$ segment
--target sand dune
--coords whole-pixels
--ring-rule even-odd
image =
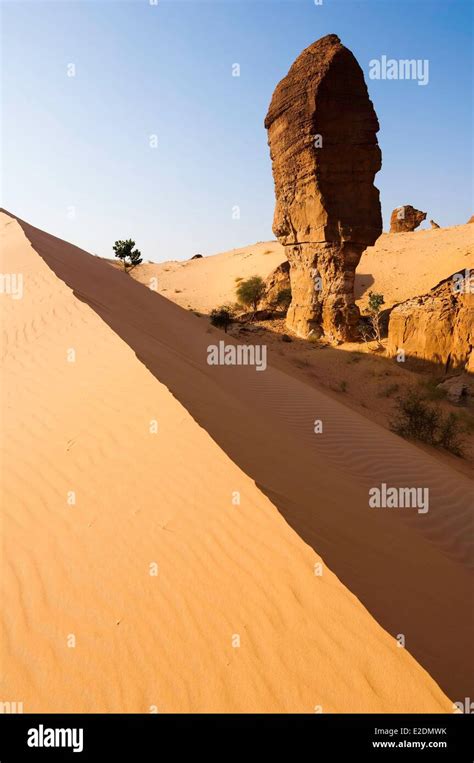
[[[356,299],[361,307],[365,305],[369,290],[384,294],[386,308],[417,295],[424,294],[442,280],[456,272],[460,272],[467,268],[474,268],[474,233],[472,225],[460,225],[434,230],[421,230],[411,233],[383,234],[373,247],[368,247],[363,254],[356,273],[355,292]]]
[[[224,304],[233,304],[236,299],[235,295],[236,279],[250,277],[257,274],[265,279],[285,258],[283,247],[277,241],[259,243],[246,247],[194,260],[142,264],[133,270],[133,278],[148,286],[153,278],[157,279],[156,291],[184,307],[191,307],[197,311],[208,312],[215,307]],[[114,265],[119,268],[122,266],[114,261]]]
[[[224,336],[105,262],[2,213],[2,273],[24,273],[24,299],[15,300],[3,293],[2,483],[3,527],[2,700],[24,701],[25,711],[163,711],[313,712],[320,705],[324,712],[452,712],[451,701],[465,697],[470,678],[466,669],[472,633],[465,621],[470,580],[467,569],[468,483],[453,472],[334,401],[274,368],[260,374],[247,367],[211,367],[206,364],[206,347]],[[432,497],[428,515],[368,510],[367,485],[379,482],[429,484]],[[312,434],[315,416],[324,420],[324,437]],[[399,648],[394,637],[404,633],[407,648]],[[234,490],[242,495],[239,507],[231,503]],[[323,576],[313,574],[319,561],[323,561]],[[149,575],[152,563],[158,564],[158,575]]]
[[[386,308],[414,296],[425,293],[442,280],[455,272],[474,267],[474,230],[472,225],[460,225],[436,230],[422,230],[411,233],[391,234],[383,233],[374,246],[366,248],[357,269],[355,287],[356,300],[361,308],[365,307],[369,290],[384,294]],[[152,278],[158,278],[157,291],[183,307],[190,308],[205,313],[222,304],[234,304],[236,278],[246,278],[258,274],[265,279],[275,267],[285,260],[284,248],[277,241],[269,241],[195,260],[142,264],[131,273],[139,282],[149,285]]]
[[[344,401],[366,417],[388,428],[393,417],[394,397],[420,384],[423,391],[435,387],[444,371],[431,366],[412,368],[411,363],[399,364],[372,353],[364,343],[347,343],[323,353],[316,353],[313,345],[295,340],[292,345],[281,345],[281,334],[287,331],[284,320],[264,321],[254,330],[272,349],[274,365],[309,384],[332,394],[343,386],[345,390]],[[437,230],[420,230],[413,233],[383,234],[373,247],[369,247],[363,254],[356,273],[355,295],[362,312],[366,309],[369,291],[382,293],[385,300],[384,309],[419,294],[424,294],[443,279],[454,273],[474,268],[474,226],[466,224]],[[235,303],[236,279],[258,274],[265,278],[285,257],[283,247],[274,240],[196,260],[142,265],[131,271],[132,277],[145,285],[150,286],[177,304],[205,315],[218,305]],[[461,411],[438,400],[445,413],[461,414],[467,429],[465,437],[465,459],[456,458],[445,451],[434,451],[432,456],[465,474],[471,475],[474,462],[474,418],[472,408]],[[231,332],[238,335],[238,326]],[[122,267],[116,261],[113,267]]]

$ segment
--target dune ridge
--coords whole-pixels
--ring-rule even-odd
[[[35,250],[85,305],[73,298],[68,288],[60,286],[68,298],[67,320],[60,325],[76,327],[77,322],[87,324],[81,339],[86,352],[94,355],[88,371],[91,375],[100,370],[109,381],[93,399],[100,401],[94,431],[105,432],[95,451],[100,454],[100,475],[106,470],[106,483],[116,502],[122,499],[122,482],[125,473],[128,486],[132,480],[132,495],[147,496],[150,489],[147,468],[138,475],[133,461],[133,471],[123,471],[122,461],[113,457],[113,446],[123,441],[108,432],[111,416],[107,417],[107,427],[100,420],[101,405],[110,404],[119,426],[125,405],[137,405],[128,371],[140,369],[138,400],[148,401],[149,397],[139,385],[151,385],[150,396],[156,397],[158,388],[168,396],[162,410],[170,410],[170,400],[179,412],[179,419],[196,427],[189,414],[210,434],[209,447],[215,448],[212,456],[206,459],[200,474],[220,474],[212,465],[224,450],[234,463],[227,461],[246,480],[250,491],[255,490],[252,478],[301,538],[276,515],[293,542],[306,550],[305,540],[392,636],[403,633],[407,639],[407,650],[396,648],[396,653],[409,656],[408,651],[429,671],[454,702],[465,696],[470,677],[467,670],[471,631],[466,625],[465,598],[469,595],[471,579],[465,563],[469,555],[464,535],[469,524],[467,482],[448,469],[441,469],[438,462],[365,420],[347,408],[273,368],[260,375],[247,368],[207,367],[206,346],[224,336],[213,329],[207,329],[192,315],[135,282],[109,264],[11,217],[6,225],[20,225]],[[221,677],[219,698],[212,702],[199,677],[203,675],[198,669],[192,679],[193,670],[188,662],[180,681],[188,693],[187,700],[180,704],[174,694],[168,708],[266,710],[291,708],[306,712],[306,698],[302,702],[294,694],[291,701],[275,699],[275,686],[266,692],[261,686],[268,679],[269,655],[262,649],[260,622],[250,660],[244,699],[236,696]],[[367,480],[429,482],[434,497],[428,516],[369,510],[367,506]],[[429,706],[400,696],[401,686],[398,677],[389,689],[386,679],[386,667],[370,659],[371,670],[383,674],[383,689],[377,690],[378,705],[337,688],[336,670],[326,685],[329,697],[337,693],[337,701],[323,702],[327,710],[419,709]],[[239,538],[233,554],[239,558],[243,547],[255,560],[261,558],[252,543],[273,544],[274,528],[267,527],[258,536],[254,527],[254,511],[246,514],[238,532]],[[44,303],[37,316],[19,328],[19,336],[27,337],[45,323],[48,309],[56,325],[59,281],[47,270],[50,285],[45,290],[55,294],[41,300]],[[308,685],[307,636],[301,636],[306,646],[299,643],[291,649],[301,655],[301,674],[297,670],[292,686],[298,695]],[[223,544],[218,532],[210,537],[200,512],[199,533],[205,534],[209,555],[217,546],[226,558],[230,554],[227,541],[233,534],[227,526],[223,531],[226,539]],[[201,450],[201,441],[192,452],[183,452],[183,441],[172,440],[174,449],[167,455],[169,470],[177,462],[184,463]],[[288,601],[277,587],[277,599],[282,602],[277,621],[281,624],[288,621],[293,634],[289,602],[301,601],[301,592],[288,594]],[[273,586],[263,571],[255,595],[260,605],[252,612],[252,623],[257,616],[256,612],[276,605],[272,598],[269,606],[261,591]],[[189,495],[168,484],[162,495],[173,495],[186,515],[197,521],[189,505]],[[133,538],[140,546],[147,543],[141,526],[139,540],[137,530],[122,501],[122,516],[126,518],[127,538],[133,529]],[[54,478],[48,489],[67,491],[67,480],[47,455]],[[133,440],[141,458],[146,454],[150,435],[138,435],[133,424]],[[304,604],[298,614],[312,632],[316,621],[309,614],[317,603]],[[219,588],[222,601],[227,601],[239,610],[242,607],[241,590],[228,597],[225,586]],[[311,431],[315,416],[324,418],[326,434],[320,442]],[[106,521],[93,547],[98,555],[112,530]],[[273,619],[269,626],[272,660],[285,659],[274,645],[277,633]],[[83,471],[95,463],[85,443],[78,454]],[[109,348],[111,342],[129,355],[111,365]],[[48,433],[48,442],[59,442],[52,422],[39,423],[39,429]],[[189,698],[189,682],[196,682],[202,695],[197,704]],[[69,407],[81,390],[73,386],[66,395]],[[152,376],[132,356],[118,336],[132,348]],[[198,552],[188,540],[186,553],[196,561]],[[117,708],[105,695],[86,706],[97,708],[102,700]],[[117,381],[111,370],[119,370],[123,363],[127,369],[126,381],[119,372]],[[84,410],[80,414],[76,429],[84,433]],[[257,490],[253,500],[265,501],[268,510],[275,511]],[[143,649],[152,652],[150,636],[145,635]],[[43,602],[49,589],[45,584],[37,594]],[[294,552],[283,551],[285,569]],[[136,692],[123,706],[136,707]],[[243,524],[249,538],[246,546],[240,536]],[[36,487],[40,501],[44,483],[39,479]],[[127,422],[137,421],[137,411],[130,411]],[[146,623],[142,602],[134,602]],[[127,547],[125,536],[118,537],[123,552]],[[65,532],[74,534],[77,531],[67,522]],[[204,601],[215,600],[207,587]],[[184,621],[178,618],[173,627],[178,631]],[[51,367],[38,359],[45,374]],[[100,322],[88,308],[92,307],[105,323]],[[152,506],[156,493],[151,489],[149,500]],[[322,628],[325,616],[320,608],[319,619]],[[283,683],[282,666],[275,673]],[[316,672],[323,670],[328,679],[322,659]],[[30,513],[23,501],[22,517]],[[313,576],[314,551],[309,565]],[[251,564],[247,580],[255,575]],[[78,696],[70,702],[78,709]],[[88,519],[101,523],[97,514]],[[147,455],[146,467],[154,471]],[[199,619],[194,609],[189,618]],[[353,666],[355,655],[345,663]],[[114,671],[106,660],[110,677]],[[449,702],[440,706],[449,711]],[[363,615],[375,625],[365,610]],[[176,400],[163,387],[164,382]],[[14,360],[24,364],[23,356]],[[447,528],[451,542],[446,543]],[[184,477],[189,490],[190,478]],[[355,441],[359,446],[357,451],[352,446]],[[31,250],[27,267],[31,267]],[[28,390],[34,396],[34,385]]]

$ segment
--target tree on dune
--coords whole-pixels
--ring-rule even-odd
[[[116,257],[122,260],[125,271],[132,269],[138,264],[142,263],[141,252],[133,247],[135,247],[135,241],[130,239],[126,240],[119,240],[115,242],[113,249]]]

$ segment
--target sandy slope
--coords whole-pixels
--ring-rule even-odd
[[[236,301],[235,290],[237,278],[248,278],[256,274],[266,278],[285,258],[282,246],[276,241],[259,243],[250,246],[195,260],[142,264],[133,271],[133,275],[138,281],[150,286],[153,278],[157,279],[155,290],[184,307],[191,307],[196,310],[206,312],[217,306],[224,304],[232,304]]]
[[[462,527],[465,522],[464,485],[411,448],[280,372],[207,366],[204,348],[222,335],[97,258],[24,224],[34,249],[15,220],[2,214],[2,272],[24,273],[26,294],[20,301],[1,295],[3,335],[2,444],[3,529],[2,701],[24,701],[25,711],[147,711],[155,704],[160,711],[311,711],[320,704],[324,711],[450,711],[452,705],[408,652],[418,653],[443,682],[463,691],[465,648],[471,633],[464,634],[467,582]],[[375,451],[386,456],[370,473],[370,480],[394,477],[393,464],[410,478],[416,473],[433,484],[433,508],[426,523],[368,510],[363,479]],[[392,612],[395,631],[406,635],[408,649],[401,649],[325,565],[322,577],[313,574],[320,557],[302,540],[324,549],[382,621]],[[316,412],[327,422],[328,435],[318,444],[309,429]],[[297,534],[254,483],[253,478],[280,509]],[[232,491],[241,492],[241,506],[232,505]],[[160,566],[156,578],[148,573],[152,562]],[[151,420],[158,420],[158,434],[149,433]],[[76,505],[66,503],[70,490],[76,493]],[[71,633],[78,639],[74,648],[67,646]],[[70,349],[76,352],[75,362],[66,362]],[[231,646],[239,634],[240,648]]]
[[[443,279],[467,268],[474,268],[474,225],[466,224],[435,230],[420,230],[412,233],[384,234],[377,240],[375,246],[367,248],[363,254],[357,270],[355,288],[355,296],[361,306],[365,304],[368,291],[373,291],[384,295],[386,308],[417,295],[424,294]]]
[[[2,423],[3,542],[3,636],[2,641],[3,699],[22,700],[29,711],[145,711],[155,703],[160,710],[310,710],[319,703],[327,710],[449,709],[449,703],[405,651],[398,648],[327,568],[321,578],[314,575],[315,555],[284,522],[278,512],[100,318],[59,280],[30,246],[17,222],[2,214],[2,272],[24,273],[26,293],[21,301],[2,295],[4,317]],[[231,505],[233,490],[241,492],[241,506]],[[159,420],[157,435],[148,431],[151,419]],[[241,648],[232,648],[232,634],[240,634]],[[76,491],[76,505],[66,503],[69,490]],[[152,561],[160,566],[156,578],[148,573]],[[69,634],[76,635],[76,647],[66,646]],[[75,362],[67,362],[66,353],[75,350]]]
[[[359,305],[364,308],[369,290],[383,294],[387,307],[416,295],[425,293],[440,281],[455,272],[469,267],[474,269],[474,224],[431,230],[423,230],[402,234],[383,234],[373,247],[369,247],[363,254],[357,270],[355,286],[355,295]],[[182,306],[207,313],[216,306],[235,303],[235,279],[239,277],[246,278],[257,273],[264,278],[285,259],[284,249],[277,241],[260,243],[197,260],[167,262],[155,264],[144,264],[133,270],[133,276],[142,283],[149,285],[152,278],[157,278],[157,291]]]

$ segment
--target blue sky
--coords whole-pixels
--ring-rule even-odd
[[[114,240],[133,237],[146,260],[182,259],[197,253],[209,254],[272,238],[274,192],[264,119],[275,86],[301,51],[319,37],[335,32],[359,60],[379,118],[383,165],[374,182],[380,187],[385,229],[393,207],[409,202],[443,225],[463,224],[474,212],[472,185],[472,3],[468,0],[324,0],[321,6],[310,0],[159,0],[155,6],[148,0],[2,1],[2,206],[35,225],[102,256],[111,256]],[[369,80],[369,60],[383,56],[398,59],[429,59],[429,84],[423,87],[415,81]],[[240,77],[231,76],[234,63],[240,64]],[[75,65],[75,77],[67,76],[69,63]],[[240,207],[240,220],[232,214],[234,206]],[[149,145],[156,134],[157,147]]]

